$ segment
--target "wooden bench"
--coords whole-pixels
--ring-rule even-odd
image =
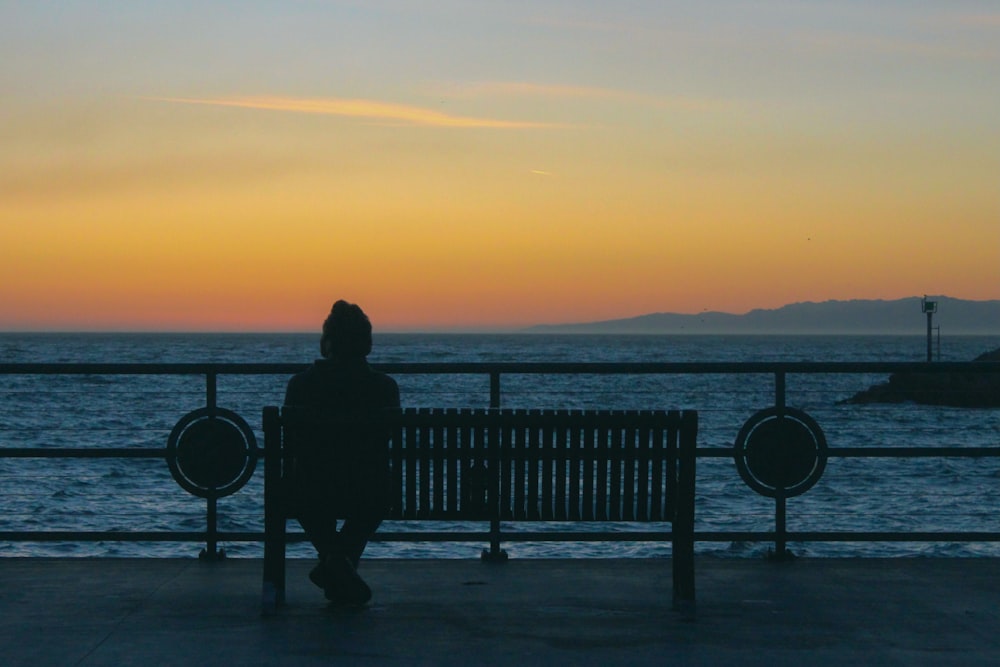
[[[555,522],[671,522],[674,609],[693,615],[695,601],[693,549],[697,413],[693,411],[567,411],[408,409],[391,413],[381,421],[390,428],[389,465],[391,505],[386,520],[441,521],[490,521],[491,549],[483,556],[505,558],[500,548],[500,522],[542,521]],[[311,409],[266,407],[263,413],[265,444],[265,544],[263,582],[263,611],[270,614],[285,601],[286,520],[291,519],[289,480],[284,477],[296,452],[296,433],[307,433],[328,448],[344,428],[344,419]]]

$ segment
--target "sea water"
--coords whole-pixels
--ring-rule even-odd
[[[440,362],[751,362],[923,361],[927,350],[921,336],[709,336],[376,334],[371,363]],[[933,459],[831,458],[822,479],[808,493],[788,500],[789,531],[1000,531],[1000,459]],[[206,404],[204,375],[72,375],[0,374],[0,447],[163,447],[173,426],[185,414]],[[0,530],[204,531],[206,500],[188,494],[174,482],[163,459],[0,459]],[[743,423],[758,410],[774,404],[774,374],[613,375],[511,374],[502,376],[502,406],[515,408],[698,409],[700,447],[730,447]],[[830,446],[1000,446],[1000,410],[948,408],[912,405],[849,405],[840,402],[886,377],[880,374],[790,374],[787,378],[787,404],[807,411],[820,425]],[[0,363],[267,363],[308,364],[319,352],[316,334],[36,334],[0,333]],[[701,458],[698,464],[696,519],[697,531],[773,531],[775,501],[757,495],[741,481],[731,458]],[[414,407],[488,407],[490,394],[488,375],[398,374],[402,403]],[[186,556],[200,548],[184,542],[0,542],[0,555]],[[218,377],[217,404],[244,417],[261,443],[261,407],[282,402],[287,375],[222,375]],[[791,547],[796,553],[821,556],[1000,555],[1000,544],[815,542]],[[669,554],[669,543],[555,543],[505,544],[514,557],[656,556]],[[219,531],[262,531],[262,472],[260,466],[245,488],[218,501]],[[483,544],[373,542],[367,554],[386,557],[475,557]],[[952,337],[941,342],[941,360],[966,361],[1000,346],[1000,337]],[[700,552],[737,557],[763,553],[770,544],[708,541],[697,544]],[[230,556],[260,556],[260,543],[236,542],[222,545]],[[383,530],[421,529],[420,524],[386,524]],[[295,545],[291,555],[308,555],[308,545]],[[505,526],[505,530],[538,529],[546,526]],[[615,525],[610,529],[625,531],[635,526]],[[425,528],[439,530],[450,528],[436,523]]]

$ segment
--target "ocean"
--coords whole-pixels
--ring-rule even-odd
[[[550,362],[909,362],[925,360],[926,340],[921,336],[675,336],[471,334],[376,334],[371,363]],[[1000,531],[1000,459],[931,459],[831,458],[817,486],[788,502],[789,531]],[[163,447],[173,426],[185,414],[206,404],[204,375],[50,375],[0,374],[0,447]],[[0,531],[65,530],[126,531],[197,531],[205,528],[205,501],[180,489],[162,459],[106,459],[76,460],[0,458]],[[501,405],[514,408],[696,409],[700,412],[699,447],[730,447],[743,423],[758,410],[774,404],[773,374],[717,374],[667,375],[503,375]],[[1000,446],[1000,410],[948,408],[916,405],[846,405],[839,402],[887,377],[878,373],[789,374],[786,403],[809,413],[821,425],[830,447],[899,446]],[[278,363],[307,365],[318,353],[317,334],[132,334],[0,333],[0,363]],[[765,531],[774,529],[774,500],[757,495],[741,481],[731,458],[701,458],[698,465],[696,531]],[[488,407],[491,392],[487,375],[397,374],[405,407]],[[1000,543],[812,542],[789,545],[794,553],[815,556],[999,556]],[[182,542],[0,542],[0,556],[191,556],[200,546]],[[216,403],[244,417],[262,444],[261,407],[282,402],[287,375],[219,375]],[[669,554],[669,543],[555,543],[505,543],[512,557],[660,556]],[[262,471],[260,465],[246,487],[218,501],[220,531],[262,531]],[[380,557],[476,557],[484,545],[467,543],[372,542],[366,555]],[[1000,337],[944,337],[940,350],[943,361],[966,361],[1000,346]],[[770,543],[699,541],[698,552],[729,557],[752,557],[766,552]],[[229,557],[256,557],[262,553],[259,543],[222,543]],[[292,545],[290,555],[310,555],[308,545]],[[408,529],[386,523],[384,530]]]

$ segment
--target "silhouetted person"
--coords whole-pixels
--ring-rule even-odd
[[[318,449],[296,453],[294,479],[298,520],[318,553],[321,562],[310,572],[310,580],[324,590],[327,600],[362,605],[371,598],[371,590],[355,571],[367,543],[380,525],[388,505],[388,428],[378,428],[378,419],[385,409],[400,407],[397,383],[390,376],[373,371],[365,360],[372,348],[372,327],[365,313],[356,305],[340,300],[335,303],[323,326],[320,345],[322,357],[307,370],[292,377],[286,390],[285,405],[317,407],[347,417],[369,420],[372,427],[345,433],[343,438],[351,442],[321,443]],[[332,469],[343,464],[343,455],[334,460],[333,448],[349,452],[352,470],[346,471]],[[342,480],[349,480],[346,506],[343,510],[345,489],[333,483],[334,473]],[[341,529],[337,530],[338,513],[344,520]]]

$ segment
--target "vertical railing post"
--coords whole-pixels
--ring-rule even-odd
[[[225,558],[225,552],[218,549],[217,503],[217,499],[214,495],[210,495],[207,499],[207,513],[206,546],[199,555],[199,559],[210,561],[220,560]]]
[[[775,371],[775,406],[780,410],[786,407],[786,375],[784,371]]]
[[[775,550],[771,557],[774,560],[780,561],[789,559],[789,553],[787,549],[786,501],[784,495],[779,493],[775,499]]]
[[[211,409],[217,407],[217,373],[213,371],[208,371],[206,374],[206,406]]]
[[[490,371],[490,408],[495,409],[500,408],[501,401],[500,371]]]
[[[206,546],[199,556],[202,560],[214,561],[225,557],[225,553],[218,550],[217,500],[214,493],[207,498],[206,517]],[[206,406],[210,409],[217,407],[217,373],[209,370],[206,374]]]
[[[787,545],[787,527],[786,498],[780,490],[775,499],[775,549],[772,557],[776,560],[784,560],[788,558]],[[775,371],[775,405],[779,412],[779,420],[787,404],[786,389],[786,375],[784,371]]]
[[[490,522],[490,546],[488,550],[484,549],[481,554],[481,559],[485,562],[506,562],[508,555],[501,547],[501,527],[499,519],[493,518]]]

